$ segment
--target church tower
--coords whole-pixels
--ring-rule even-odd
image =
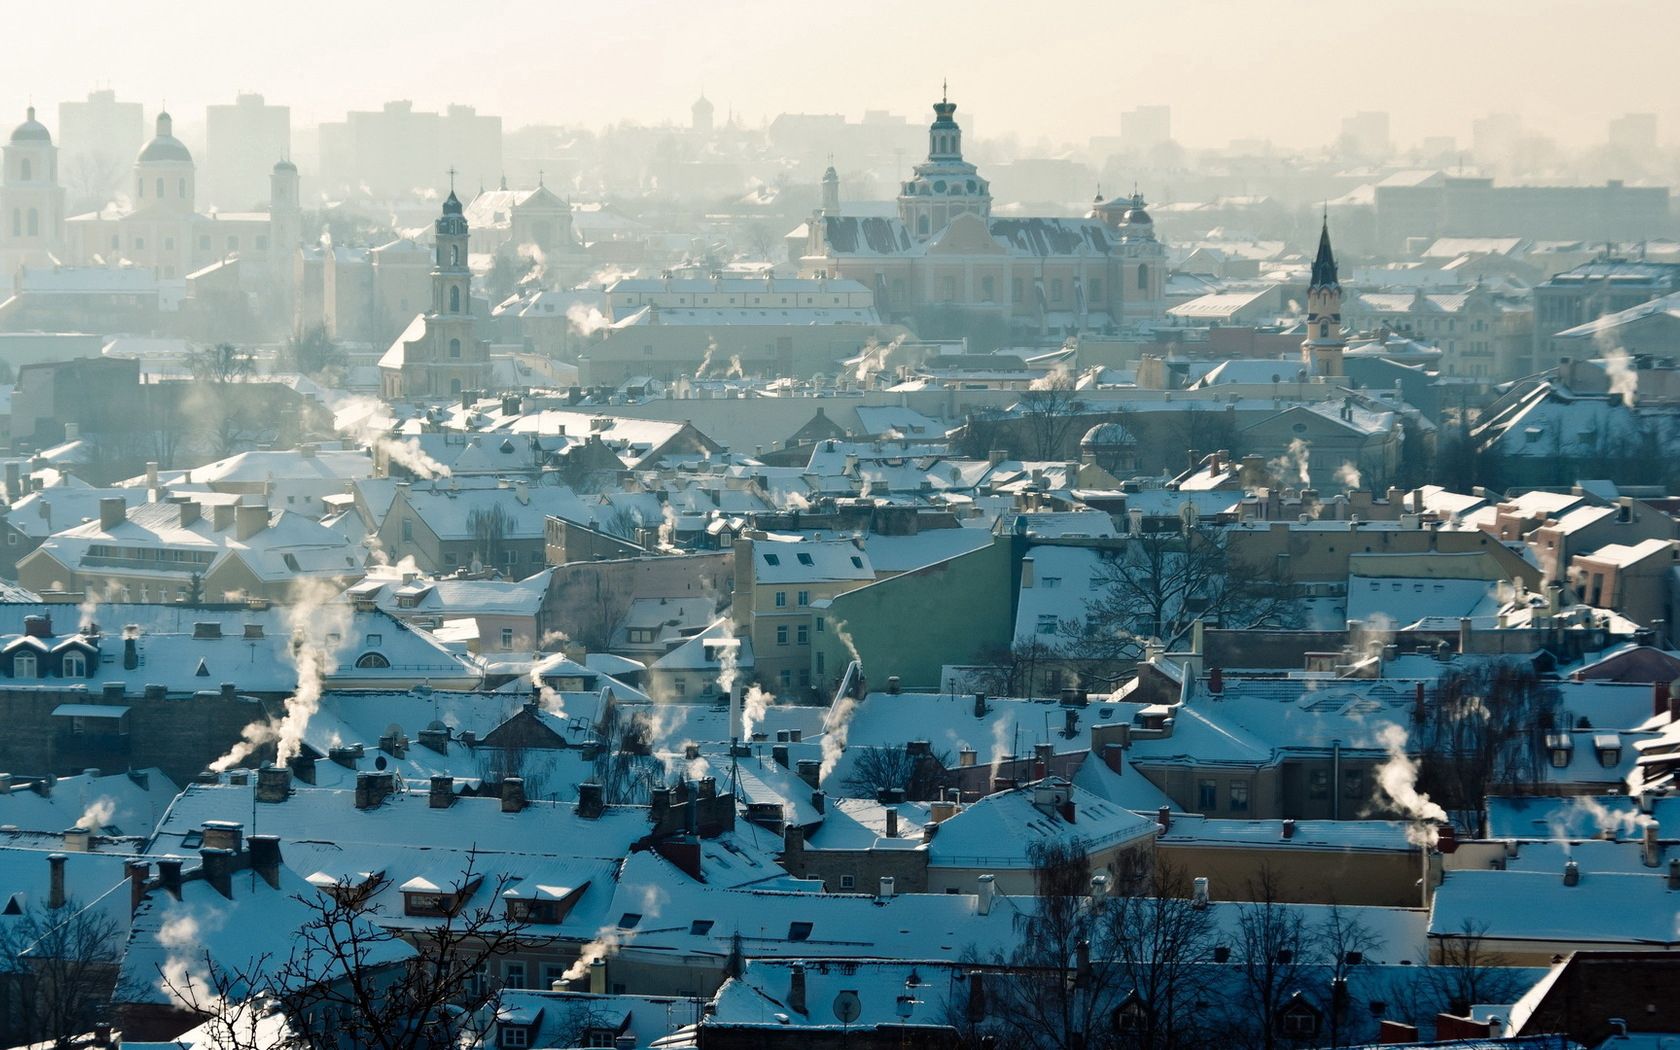
[[[929,127],[929,151],[927,160],[917,165],[911,177],[902,184],[898,201],[900,218],[915,241],[927,241],[940,232],[959,214],[970,213],[989,219],[992,200],[987,181],[979,177],[975,166],[962,158],[961,129],[954,119],[956,107],[946,96],[933,106],[937,118]]]
[[[461,203],[452,188],[434,225],[434,265],[431,273],[432,299],[429,310],[415,319],[379,361],[383,395],[392,398],[423,398],[460,395],[463,391],[484,390],[491,378],[488,342],[476,338],[476,319],[471,310],[471,275],[468,264],[469,227]]]
[[[26,120],[15,128],[4,148],[0,169],[0,246],[5,268],[4,278],[9,278],[20,265],[48,266],[63,253],[64,223],[64,191],[57,179],[57,150],[46,127],[37,121],[34,107],[28,107]]]
[[[1307,336],[1302,345],[1303,360],[1311,374],[1330,377],[1344,376],[1343,355],[1346,345],[1341,323],[1341,291],[1329,234],[1326,214],[1316,255],[1312,266],[1307,298]]]
[[[280,290],[288,315],[293,295],[295,256],[302,240],[302,225],[299,172],[295,164],[285,158],[275,164],[270,174],[269,266],[276,288]]]
[[[839,178],[835,167],[831,163],[823,174],[821,188],[821,211],[824,216],[838,216],[840,212],[840,187]]]

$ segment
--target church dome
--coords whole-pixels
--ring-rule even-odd
[[[275,164],[272,170],[275,173],[291,173],[295,174],[298,170],[296,165],[288,159],[282,159]]]
[[[161,112],[156,119],[156,136],[144,146],[137,159],[139,163],[192,163],[192,157],[187,147],[172,135],[172,120],[168,112]]]
[[[50,143],[51,137],[47,128],[36,120],[36,112],[34,107],[30,105],[27,109],[26,120],[15,128],[11,134],[10,141],[14,143],[36,141]]]
[[[1152,225],[1152,219],[1145,209],[1143,197],[1139,194],[1134,194],[1128,203],[1128,206],[1121,220],[1127,225]]]

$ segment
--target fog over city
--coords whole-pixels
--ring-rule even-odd
[[[219,1050],[1294,1050],[1372,1047],[1655,1050],[1680,1045],[1680,106],[1672,72],[1680,6],[1648,0],[1189,0],[1176,4],[765,4],[119,3],[8,9],[0,129],[0,1047]]]

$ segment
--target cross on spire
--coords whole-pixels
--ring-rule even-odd
[[[538,176],[539,176],[538,180],[539,188],[543,187],[544,183],[544,173],[543,169],[539,169]]]
[[[948,103],[948,78],[942,78],[942,102]]]
[[[457,169],[452,165],[447,170],[450,181],[450,189],[451,193],[454,193],[455,187],[455,177],[457,173]]]

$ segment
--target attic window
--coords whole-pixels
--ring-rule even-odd
[[[693,936],[707,936],[714,925],[714,920],[702,920],[693,920],[689,933]]]
[[[643,917],[641,913],[626,912],[620,918],[618,924],[618,928],[622,930],[630,930],[635,928],[639,923]]]
[[[864,568],[860,556],[852,556],[850,560],[854,567],[859,569]]]
[[[764,556],[766,563],[771,566],[779,566],[780,564],[779,555],[766,553]]]
[[[801,552],[797,554],[797,560],[801,565],[810,566],[815,565],[812,557],[809,553]]]
[[[789,924],[787,939],[793,942],[803,942],[808,940],[813,930],[813,923],[796,921]]]
[[[183,835],[181,844],[183,849],[197,849],[202,846],[203,838],[202,831],[198,830],[192,830]]]

